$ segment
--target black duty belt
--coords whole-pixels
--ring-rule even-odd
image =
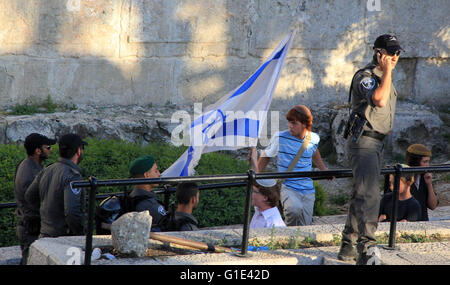
[[[367,130],[363,131],[362,135],[365,136],[371,137],[381,141],[385,138],[386,135],[380,133],[375,131],[374,131]]]

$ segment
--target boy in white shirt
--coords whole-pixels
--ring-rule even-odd
[[[286,226],[277,207],[279,201],[280,195],[280,189],[276,182],[276,180],[272,179],[264,179],[262,180],[257,180],[253,186],[252,197],[252,203],[255,209],[255,212],[250,223],[250,228],[261,228],[284,227]]]
[[[255,212],[250,223],[250,228],[261,228],[284,227],[286,226],[277,207],[280,197],[280,188],[275,179],[260,179],[255,181],[252,192],[252,203],[255,209]],[[256,165],[257,157],[257,153],[255,148],[252,148],[249,153],[249,161],[254,171],[259,172]]]

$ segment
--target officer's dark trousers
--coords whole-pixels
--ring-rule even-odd
[[[361,136],[357,144],[348,139],[347,144],[348,157],[351,165],[354,178],[354,183],[352,195],[350,202],[348,215],[342,235],[342,243],[357,244],[357,249],[359,254],[366,252],[368,247],[376,244],[375,233],[377,228],[380,199],[380,187],[379,183],[383,148],[383,142],[371,137]]]
[[[30,234],[26,228],[23,225],[19,224],[17,226],[17,234],[21,250],[22,250],[22,254],[21,265],[26,265],[27,260],[28,258],[30,245],[36,240],[38,239],[38,234]]]

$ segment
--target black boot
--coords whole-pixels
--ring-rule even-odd
[[[337,257],[339,260],[348,261],[356,261],[356,260],[358,256],[355,246],[354,247],[351,243],[343,242],[342,241],[341,246]]]

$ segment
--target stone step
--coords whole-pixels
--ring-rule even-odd
[[[291,227],[270,229],[251,229],[249,235],[249,241],[254,243],[267,244],[275,239],[279,242],[288,242],[296,237],[300,242],[306,238],[310,240],[315,240],[319,242],[332,242],[340,239],[346,215],[338,215],[336,216],[314,217],[314,224],[310,226]],[[242,239],[242,225],[233,225],[229,226],[211,228],[193,232],[172,232],[167,234],[191,240],[205,242],[217,245],[232,247],[240,246]],[[438,234],[444,238],[450,237],[450,219],[447,219],[450,211],[450,207],[440,207],[438,211],[432,211],[430,217],[431,221],[427,222],[405,222],[397,223],[397,234],[421,235],[430,236],[434,234]],[[67,245],[84,248],[84,237],[61,237],[57,239],[44,239],[39,241],[33,248],[38,251],[41,257],[46,256],[45,261],[38,261],[53,264],[50,257],[53,253],[47,251],[54,246],[61,245],[67,249]],[[13,246],[0,248],[0,265],[19,264],[21,255],[21,251],[19,246]],[[377,230],[377,236],[389,235],[390,223],[380,223]],[[97,236],[93,239],[100,243],[108,246],[112,245],[110,236]],[[322,262],[334,262],[329,255],[323,255],[329,259],[322,259]],[[328,252],[334,248],[330,247],[323,252]],[[401,244],[400,247],[405,247],[405,244]],[[65,256],[65,251],[61,253]],[[307,255],[306,259],[311,258]]]

